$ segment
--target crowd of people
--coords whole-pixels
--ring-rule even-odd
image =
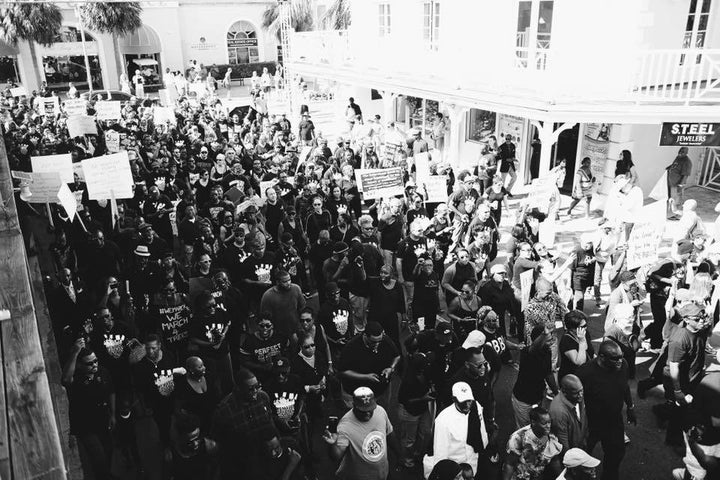
[[[543,221],[573,217],[573,207],[590,201],[597,184],[586,160],[581,161],[569,210],[562,209],[558,190],[545,206],[521,201],[509,207],[517,160],[512,136],[496,149],[487,148],[473,169],[459,170],[432,149],[419,130],[404,133],[393,123],[363,118],[361,107],[349,99],[346,134],[336,139],[324,138],[305,107],[296,127],[286,114],[268,112],[262,85],[252,91],[255,106],[245,116],[231,115],[212,91],[200,98],[178,92],[174,123],[153,124],[154,99],[134,97],[123,105],[120,121],[97,121],[97,135],[69,138],[64,111],[51,115],[33,110],[44,91],[14,99],[7,90],[2,99],[3,134],[12,170],[31,171],[31,156],[70,153],[74,163],[108,153],[104,132],[120,132],[135,182],[131,199],[90,200],[80,171],[69,186],[78,201],[73,221],[61,205],[52,205],[53,240],[49,247],[54,277],[46,292],[69,404],[70,428],[95,479],[113,479],[112,456],[118,454],[147,474],[147,461],[138,445],[152,437],[160,445],[163,479],[322,479],[320,464],[328,459],[336,464],[334,478],[383,480],[398,469],[413,479],[595,479],[601,461],[591,456],[597,443],[602,444],[602,479],[617,480],[628,440],[624,423],[636,423],[635,402],[662,383],[667,401],[653,409],[667,429],[667,442],[688,445],[683,467],[672,473],[679,479],[720,478],[720,373],[705,373],[708,340],[717,322],[718,225],[703,225],[692,199],[681,204],[678,189],[692,168],[685,149],[669,167],[670,214],[678,217],[670,255],[647,267],[627,269],[628,239],[644,202],[630,152],[625,150],[603,215],[594,215],[597,231],[581,235],[567,253],[540,241]],[[362,167],[402,166],[406,192],[391,198],[365,200],[353,172]],[[430,151],[430,173],[446,173],[448,201],[431,203],[416,178],[415,156]],[[639,349],[657,356],[649,377],[639,380],[636,396],[629,390]],[[496,416],[496,405],[512,405],[514,430],[501,433]],[[45,214],[16,197],[26,234],[32,217]],[[584,311],[587,290],[605,314],[591,321]],[[495,395],[501,375],[517,376],[510,395]],[[562,185],[566,168],[562,162],[551,172],[554,184]],[[639,317],[649,297],[652,322],[645,328]],[[588,332],[590,322],[599,322],[602,339],[594,343]],[[91,116],[102,91],[88,100],[87,113]],[[398,139],[402,146],[388,155],[385,145]]]

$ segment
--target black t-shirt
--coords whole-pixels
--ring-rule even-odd
[[[420,238],[416,240],[409,236],[408,236],[397,245],[397,257],[402,259],[402,272],[404,280],[409,281],[414,281],[415,277],[413,271],[417,264],[418,258],[415,252],[417,248],[427,249],[427,242],[425,238]]]
[[[255,363],[270,365],[273,360],[283,355],[289,344],[289,340],[285,337],[275,333],[267,339],[262,339],[255,335],[247,335],[241,344],[240,349],[241,353]]]
[[[70,429],[72,434],[77,435],[88,433],[102,433],[107,432],[110,417],[109,402],[110,395],[114,393],[113,385],[108,371],[102,367],[98,367],[98,371],[90,382],[86,383],[81,379],[76,378],[67,389],[69,404]]]
[[[374,373],[379,375],[386,368],[390,367],[395,357],[399,355],[398,351],[393,342],[385,335],[378,346],[377,353],[372,352],[365,344],[364,339],[364,335],[358,335],[349,341],[341,353],[337,366],[339,371],[351,370],[358,373],[365,374]],[[341,381],[345,391],[351,394],[357,388],[363,386],[371,388],[377,396],[381,395],[386,389],[388,385],[387,382],[375,383],[369,383],[343,378]]]
[[[343,339],[348,340],[354,335],[353,327],[352,310],[348,301],[341,297],[336,305],[332,305],[329,301],[322,304],[319,309],[318,320],[325,330],[327,336],[335,340]],[[336,324],[334,320],[335,316],[339,316],[339,322]],[[345,322],[341,321],[343,317],[347,320]]]
[[[424,313],[434,313],[438,311],[440,307],[439,302],[439,287],[440,283],[438,274],[434,271],[429,274],[423,270],[418,273],[414,281],[415,287],[413,302],[413,307],[421,307]]]
[[[521,349],[519,370],[516,382],[513,391],[513,395],[519,400],[524,403],[531,404],[539,403],[543,398],[545,389],[545,379],[552,370],[551,354],[550,349],[546,347],[533,351],[528,347]]]
[[[399,388],[398,401],[405,409],[409,414],[417,416],[422,414],[428,410],[428,402],[409,402],[410,399],[416,399],[425,395],[429,392],[430,388],[429,380],[423,375],[419,378],[415,375],[405,375],[403,378]]]
[[[613,371],[601,367],[595,359],[578,368],[576,374],[583,384],[587,415],[591,431],[612,428],[622,428],[622,411],[628,383],[628,365],[624,359],[621,369]]]
[[[161,298],[156,302],[151,303],[149,310],[153,324],[151,330],[162,335],[164,345],[173,349],[178,348],[184,345],[189,337],[190,329],[190,321],[191,315],[190,310],[179,294],[176,294],[176,299],[170,303]]]
[[[214,316],[206,317],[194,316],[190,325],[190,337],[199,339],[205,341],[210,341],[207,332],[207,328],[213,324],[219,325],[218,330],[223,331],[226,325],[230,323],[230,319],[224,311],[217,309]],[[211,358],[225,354],[229,352],[228,340],[227,335],[218,349],[209,346],[199,348],[200,356],[207,356]]]
[[[498,330],[493,333],[487,331],[484,328],[482,331],[486,338],[485,346],[493,351],[496,358],[505,362],[511,360],[511,356],[506,344],[504,335]],[[491,360],[491,367],[493,366]],[[498,371],[495,371],[496,374]]]

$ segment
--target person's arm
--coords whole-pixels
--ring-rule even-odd
[[[512,480],[516,468],[520,462],[520,456],[513,452],[509,452],[506,457],[502,473],[502,480]]]
[[[301,459],[301,455],[296,451],[292,449],[289,449],[290,458],[286,467],[282,475],[281,480],[290,480],[292,475],[300,463]]]
[[[635,408],[630,389],[629,384],[626,379],[624,390],[624,399],[626,406],[626,410],[627,422],[632,424],[637,425],[637,419],[634,408]]]
[[[574,364],[578,366],[585,364],[587,360],[587,353],[588,345],[586,341],[585,336],[578,334],[577,338],[578,344],[578,350],[569,350],[564,352],[565,357],[569,360]]]
[[[668,361],[669,374],[671,379],[674,391],[674,395],[676,399],[683,398],[684,400],[684,394],[681,389],[680,382],[679,362]]]
[[[559,389],[557,385],[557,383],[554,372],[551,371],[546,377],[546,382],[550,388],[553,394],[553,395],[557,395],[559,391]]]
[[[113,392],[109,394],[109,424],[108,426],[111,431],[115,429],[116,423],[116,394]]]
[[[338,373],[340,378],[344,378],[358,382],[364,382],[369,381],[373,383],[379,383],[380,379],[379,375],[374,373],[364,374],[351,370],[343,370]]]
[[[555,435],[562,446],[562,450],[566,451],[570,448],[569,441],[568,423],[565,418],[554,418],[553,412],[552,410],[550,414],[552,422],[552,427],[551,432]],[[560,415],[565,416],[562,412]]]
[[[340,462],[346,451],[349,445],[344,445],[340,446],[337,444],[338,440],[338,434],[330,432],[326,429],[322,437],[324,441],[328,444],[328,449],[330,458],[336,462]]]
[[[349,261],[347,256],[345,256],[341,262],[338,269],[335,272],[331,277],[331,281],[336,282],[341,276],[349,265]]]
[[[398,364],[402,356],[398,355],[392,361],[390,366],[384,369],[381,374],[382,375],[384,376],[389,380],[392,375],[396,370]]]
[[[692,429],[687,435],[687,440],[688,446],[702,468],[703,468],[709,473],[715,472],[720,466],[720,458],[705,454],[705,452],[697,442],[696,435]]]
[[[461,293],[451,285],[452,280],[454,277],[456,270],[456,264],[452,264],[447,268],[443,274],[442,280],[441,282],[442,288],[451,293],[457,296]]]
[[[62,385],[67,388],[73,383],[73,379],[76,367],[77,357],[81,349],[85,347],[85,342],[83,338],[79,338],[74,343],[69,357],[64,367],[61,381]]]
[[[570,253],[570,255],[562,265],[554,270],[552,274],[546,276],[546,279],[551,282],[555,282],[564,272],[566,270],[574,263],[577,258],[576,252]]]
[[[399,255],[396,261],[396,270],[398,278],[398,280],[401,284],[405,283],[405,279],[403,277],[403,273],[402,269],[403,265],[403,260]]]

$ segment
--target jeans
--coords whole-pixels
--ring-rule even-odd
[[[364,331],[367,321],[367,316],[369,301],[368,297],[359,296],[349,293],[349,299],[353,313],[355,331],[360,332]]]
[[[80,456],[89,464],[89,468],[93,471],[95,478],[100,479],[110,479],[110,470],[112,455],[112,440],[109,429],[107,432],[97,433],[86,433],[77,435],[78,442],[82,450],[86,455]]]
[[[596,260],[594,275],[594,294],[596,301],[600,301],[601,295],[600,290],[602,282],[602,275],[603,271],[606,266],[607,262],[601,262]]]
[[[517,179],[517,175],[515,169],[511,167],[508,172],[502,172],[501,174],[503,182],[504,184],[507,177],[508,176],[510,176],[510,180],[507,185],[506,188],[508,192],[512,192],[512,188],[514,185]]]
[[[650,304],[653,321],[646,327],[645,332],[646,336],[650,339],[650,345],[652,349],[659,348],[663,345],[662,331],[666,321],[665,304],[667,300],[666,296],[650,293]]]
[[[620,425],[615,425],[596,432],[591,432],[589,436],[587,452],[592,452],[596,444],[600,442],[604,453],[603,460],[601,480],[619,480],[619,467],[625,453],[624,432],[622,424],[622,418],[619,419]]]
[[[405,299],[406,311],[408,318],[412,318],[412,303],[414,296],[414,282],[410,281],[406,281],[402,283],[403,290],[405,295]]]
[[[431,438],[432,424],[433,419],[428,408],[420,415],[413,415],[407,412],[403,405],[399,403],[398,410],[401,455],[400,462],[406,466],[412,466],[416,460],[422,457],[426,451],[428,445]]]

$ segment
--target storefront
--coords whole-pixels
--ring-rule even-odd
[[[239,64],[243,64],[259,62],[259,56],[257,32],[252,24],[246,21],[237,21],[228,29],[226,41],[228,54],[228,63],[232,65]]]
[[[54,44],[47,46],[38,45],[37,49],[42,61],[42,77],[51,90],[68,90],[68,82],[73,82],[78,89],[87,89],[87,78],[82,40],[80,31],[72,26],[63,26]],[[102,73],[98,43],[90,33],[85,32],[85,51],[88,57],[93,88],[103,88]]]
[[[10,81],[17,83],[21,83],[18,65],[18,53],[17,48],[0,41],[0,82],[4,83]]]
[[[155,30],[145,24],[132,34],[120,39],[118,47],[123,61],[122,70],[130,79],[134,75],[136,70],[139,70],[144,77],[146,86],[156,86],[160,84],[160,79],[162,75],[161,52],[162,51],[160,39]]]

